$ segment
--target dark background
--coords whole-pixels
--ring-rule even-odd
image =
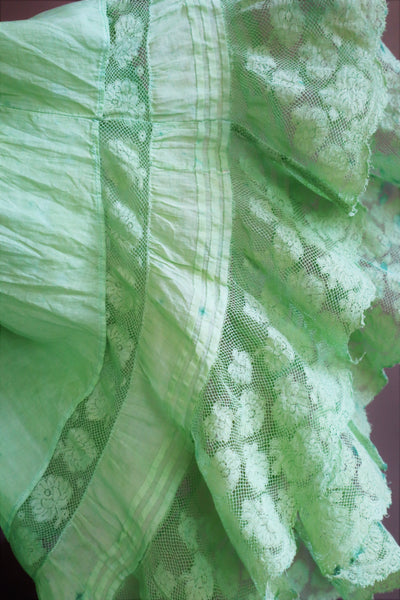
[[[399,543],[400,537],[400,512],[399,489],[400,459],[400,366],[385,370],[389,377],[389,383],[384,389],[367,408],[369,421],[372,425],[371,439],[377,447],[383,459],[388,465],[387,477],[392,491],[392,505],[389,511],[389,515],[384,521],[385,525]],[[37,600],[33,582],[21,568],[15,559],[4,537],[0,530],[0,574],[1,590],[0,594],[3,600]],[[38,13],[76,0],[0,0],[0,21],[7,21],[28,18]],[[400,59],[400,0],[386,0],[389,11],[383,40],[397,58]],[[400,591],[390,593],[374,595],[376,600],[400,600]]]

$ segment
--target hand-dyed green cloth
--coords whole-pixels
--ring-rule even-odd
[[[400,64],[380,41],[387,13],[384,0],[82,0],[23,21],[0,23],[0,524],[22,566],[34,578],[40,600],[335,600],[368,600],[376,592],[400,587],[400,548],[381,523],[391,502],[384,464],[370,439],[365,407],[386,382],[382,369],[400,362]]]

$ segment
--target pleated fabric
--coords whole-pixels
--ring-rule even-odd
[[[383,0],[82,0],[19,22],[0,24],[0,525],[21,565],[34,578],[40,600],[370,600],[374,593],[400,588],[400,548],[382,523],[391,501],[384,463],[372,442],[365,407],[387,382],[383,369],[400,362],[400,136],[400,64],[381,41],[387,10]]]

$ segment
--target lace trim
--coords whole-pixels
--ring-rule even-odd
[[[33,577],[56,544],[68,522],[77,509],[107,442],[129,386],[141,324],[146,276],[148,171],[141,165],[148,162],[150,131],[151,127],[148,121],[144,121],[148,116],[148,74],[145,50],[148,24],[145,17],[149,13],[136,3],[110,0],[107,7],[111,41],[110,57],[106,71],[104,118],[100,125],[101,178],[106,227],[107,257],[106,304],[107,316],[107,343],[103,366],[98,383],[91,394],[80,403],[65,425],[58,444],[46,470],[28,498],[21,506],[11,527],[10,542],[18,559],[26,571]],[[135,120],[127,126],[123,118],[127,114]],[[124,267],[126,263],[130,265],[129,271]]]

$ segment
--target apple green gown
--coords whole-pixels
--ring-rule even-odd
[[[0,524],[22,566],[33,577],[40,600],[354,600],[370,600],[375,592],[400,588],[400,547],[381,523],[391,501],[383,460],[370,440],[365,408],[387,381],[382,369],[400,362],[400,64],[381,42],[387,10],[382,0],[82,0],[22,21],[0,23]]]

